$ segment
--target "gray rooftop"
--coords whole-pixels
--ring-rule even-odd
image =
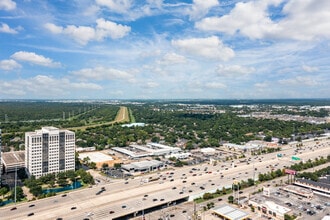
[[[224,216],[229,219],[234,220],[239,220],[247,218],[249,215],[248,213],[241,210],[225,204],[223,205],[222,205],[211,210],[214,210],[212,211],[220,215]]]

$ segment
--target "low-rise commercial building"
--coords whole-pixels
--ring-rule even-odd
[[[221,219],[226,220],[245,220],[249,219],[250,214],[238,208],[225,204],[214,208],[211,210],[213,215],[217,216]]]
[[[290,213],[291,211],[291,209],[285,207],[275,203],[276,202],[266,200],[264,201],[257,198],[251,198],[248,203],[249,205],[254,207],[255,211],[259,213],[264,216],[269,217],[273,219],[284,220],[284,215]]]
[[[164,167],[164,163],[160,161],[156,160],[151,160],[149,161],[144,161],[136,162],[128,164],[125,164],[121,166],[122,169],[128,172],[149,172],[151,171],[160,169]]]
[[[15,172],[15,170],[18,170],[25,167],[25,152],[23,151],[11,151],[13,152],[8,152],[2,153],[2,158],[1,158],[4,170],[4,173]]]

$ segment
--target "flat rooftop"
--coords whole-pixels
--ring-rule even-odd
[[[227,218],[228,219],[235,220],[239,220],[247,218],[250,215],[246,212],[242,211],[242,210],[231,206],[226,204],[225,204],[218,207],[212,209],[213,212],[219,215]]]
[[[7,166],[13,165],[19,163],[24,163],[25,161],[25,151],[11,151],[13,152],[8,152],[2,153],[1,160],[2,160],[4,165]]]
[[[96,163],[110,161],[115,160],[112,157],[106,154],[99,152],[85,152],[83,153],[79,153],[79,159],[83,160],[81,159],[88,157],[89,157],[91,161],[95,162]]]

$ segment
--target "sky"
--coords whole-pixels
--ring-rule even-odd
[[[276,99],[299,98],[330,98],[330,0],[324,0],[141,0],[0,0],[0,99]]]

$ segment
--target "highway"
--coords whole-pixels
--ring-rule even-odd
[[[86,218],[93,219],[113,219],[131,213],[137,212],[158,205],[168,205],[181,198],[188,198],[192,199],[201,196],[208,191],[219,189],[230,186],[235,181],[246,180],[253,177],[257,178],[259,173],[265,173],[271,170],[270,164],[276,169],[293,164],[291,157],[294,153],[294,148],[288,148],[280,152],[284,155],[281,159],[276,157],[278,152],[274,153],[251,157],[249,164],[245,162],[239,163],[235,160],[233,165],[231,161],[224,163],[219,163],[215,166],[204,164],[180,168],[173,170],[165,170],[160,172],[137,177],[131,179],[102,184],[95,186],[67,193],[64,197],[60,194],[49,198],[28,202],[16,204],[17,210],[10,210],[14,205],[7,206],[0,208],[1,219],[40,219],[44,220],[51,219],[82,219]],[[304,146],[297,155],[303,160],[313,159],[322,155],[325,157],[330,154],[330,140],[325,140],[317,145],[314,143],[304,144]],[[144,181],[150,177],[159,178],[159,180],[147,183]],[[101,187],[105,187],[105,191],[96,196],[96,193],[100,191]],[[28,217],[29,212],[34,214]],[[34,207],[28,207],[33,203]]]

